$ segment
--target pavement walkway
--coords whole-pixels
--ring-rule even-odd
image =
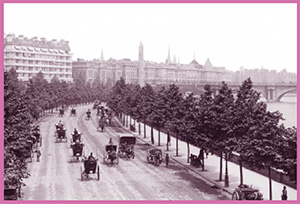
[[[231,194],[234,192],[235,188],[239,185],[240,181],[239,174],[240,176],[240,169],[239,165],[229,161],[228,163],[229,187],[224,187],[225,165],[225,161],[223,158],[223,181],[219,181],[220,162],[220,158],[218,156],[209,154],[207,158],[205,158],[205,168],[202,172],[202,167],[198,168],[191,165],[187,161],[187,146],[185,142],[179,140],[178,145],[178,156],[176,156],[176,138],[171,136],[171,145],[169,145],[169,149],[167,152],[167,135],[161,132],[160,137],[160,146],[158,146],[158,131],[154,130],[154,144],[152,145],[150,135],[151,135],[151,128],[148,126],[146,126],[146,137],[144,137],[144,126],[141,122],[141,135],[138,134],[138,124],[136,121],[135,126],[136,132],[129,131],[129,118],[128,121],[128,127],[124,126],[122,127],[138,138],[151,145],[154,147],[162,149],[164,153],[168,153],[170,157],[170,161],[172,160],[181,164],[185,166],[190,170],[196,173],[206,182],[211,185],[219,188]],[[253,188],[258,188],[263,195],[264,200],[269,200],[269,178],[260,174],[245,168],[243,168],[243,180],[244,184],[252,185]],[[281,200],[281,194],[284,184],[272,180],[272,200]],[[288,200],[297,200],[297,190],[287,186]],[[190,154],[198,155],[200,150],[197,146],[190,145]],[[120,125],[122,125],[120,121],[116,119]],[[130,123],[133,124],[133,118]]]

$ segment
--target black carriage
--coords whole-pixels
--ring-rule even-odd
[[[67,142],[66,129],[62,128],[60,128],[57,130],[56,143],[58,141],[62,141]]]
[[[91,113],[92,112],[88,111],[86,113],[86,118],[84,119],[89,120],[91,119]]]
[[[60,109],[59,110],[59,115],[57,116],[62,117],[64,116],[64,109],[62,108]]]
[[[76,116],[76,109],[72,108],[70,114],[70,116]]]
[[[162,154],[162,150],[157,148],[151,148],[153,149],[148,149],[147,152],[147,161],[148,163],[152,163],[156,165],[157,166],[159,166],[162,162],[162,158],[163,158]]]
[[[111,144],[109,144],[105,146],[105,151],[103,155],[104,155],[103,159],[103,163],[106,164],[110,164],[112,166],[114,163],[117,164],[119,163],[119,160],[117,152],[117,145]]]
[[[42,146],[42,138],[40,132],[39,126],[36,126],[32,128],[32,135],[35,139],[37,144],[40,146]]]
[[[74,143],[76,144],[72,144],[71,146],[73,154],[72,157],[76,159],[78,162],[79,160],[80,159],[78,158],[83,157],[83,148],[84,144],[82,143]]]
[[[135,156],[134,151],[134,146],[136,143],[136,138],[135,136],[125,135],[119,135],[119,143],[118,156],[121,157],[129,159],[132,158],[133,160]]]
[[[193,154],[192,153],[190,157],[191,163],[190,164],[195,167],[197,168],[202,166],[202,162],[200,161],[202,161],[200,157],[201,156],[198,156]]]
[[[97,176],[97,180],[100,180],[100,168],[98,164],[97,163],[97,159],[84,159],[83,164],[84,165],[80,167],[81,173],[81,179],[83,182],[84,178],[89,178],[89,175],[95,175]]]
[[[72,138],[70,140],[70,144],[72,145],[70,145],[72,148],[73,143],[74,145],[77,140],[80,142],[82,142],[82,133],[80,132],[76,133],[78,134],[73,133],[71,134]]]
[[[16,200],[18,199],[17,190],[16,188],[5,188],[4,191],[4,200]]]
[[[102,133],[104,131],[106,123],[106,119],[103,117],[99,119],[98,126],[97,130],[99,131],[101,128]]]
[[[251,187],[253,186],[249,186],[245,184],[242,184],[237,187],[239,188],[236,188],[232,195],[232,200],[263,200],[263,194],[258,191],[260,190],[253,188]]]

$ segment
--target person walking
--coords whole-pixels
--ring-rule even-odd
[[[169,160],[169,156],[167,152],[165,157],[166,167],[168,167]]]
[[[282,200],[287,200],[287,193],[286,186],[284,186],[282,192],[282,197],[281,195]]]

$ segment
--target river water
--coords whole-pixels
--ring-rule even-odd
[[[294,126],[297,127],[297,96],[295,95],[287,95],[283,97],[280,102],[273,102],[267,103],[267,107],[269,111],[274,111],[278,110],[279,112],[283,114],[283,118],[286,119],[282,121],[285,126],[286,127],[290,127]]]

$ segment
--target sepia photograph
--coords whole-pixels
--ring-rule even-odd
[[[280,201],[297,201],[297,69],[298,31],[297,12],[299,1],[259,3],[204,3],[200,0],[192,3],[167,3],[149,2],[104,3],[99,0],[92,3],[79,2],[67,3],[41,3],[1,2],[3,9],[3,73],[3,132],[3,200],[32,201],[133,201],[197,201],[201,203],[221,200],[228,203],[235,200]]]

